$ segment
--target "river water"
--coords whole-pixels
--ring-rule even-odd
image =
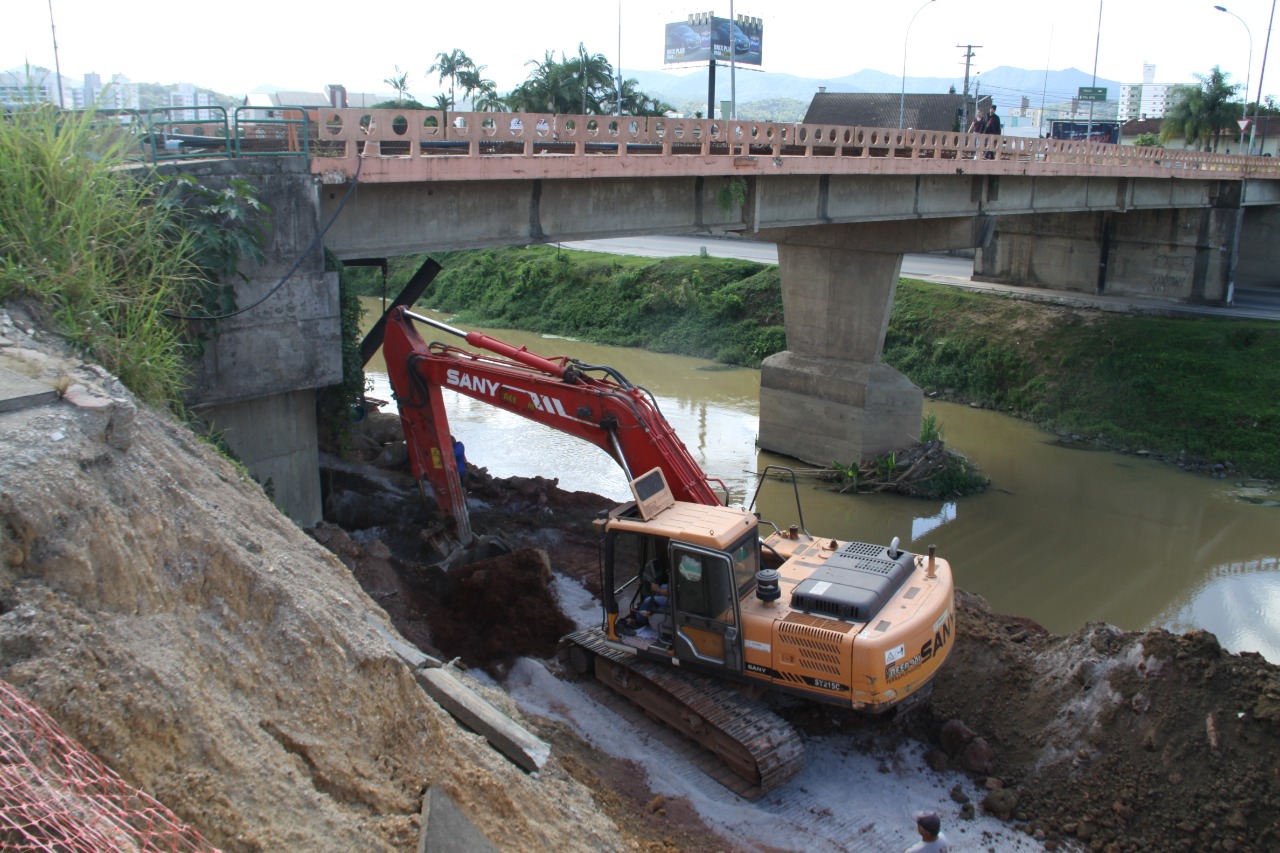
[[[1131,630],[1157,625],[1179,631],[1200,628],[1212,631],[1230,651],[1258,651],[1273,663],[1280,660],[1280,501],[1245,484],[1189,474],[1144,458],[1070,448],[1056,443],[1053,436],[1008,415],[926,400],[925,411],[936,414],[947,446],[966,454],[993,482],[987,492],[951,501],[924,501],[888,495],[846,495],[818,483],[801,484],[803,523],[813,535],[886,543],[895,535],[912,551],[933,545],[951,562],[959,587],[984,597],[996,611],[1032,618],[1055,633],[1068,633],[1092,620]],[[589,363],[611,365],[655,395],[663,412],[708,475],[725,481],[735,506],[751,500],[757,470],[767,464],[805,465],[757,451],[759,372],[701,360],[503,330],[478,329],[544,356],[569,355]],[[631,499],[623,473],[609,457],[594,446],[457,394],[446,394],[452,432],[466,444],[468,458],[494,475],[558,477],[562,489],[591,491],[619,501]],[[783,526],[797,521],[791,488],[769,482],[757,502],[763,518]],[[375,399],[392,400],[380,354],[368,367]],[[379,315],[379,301],[368,300],[366,322]],[[428,341],[449,336],[423,328]]]

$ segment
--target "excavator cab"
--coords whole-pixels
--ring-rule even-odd
[[[636,500],[616,508],[600,523],[604,530],[602,587],[614,591],[605,601],[605,627],[610,640],[640,651],[675,659],[698,667],[741,674],[743,665],[740,598],[751,591],[759,564],[758,526],[753,515],[737,509],[677,502],[671,497],[661,470],[655,469],[631,481]],[[628,613],[639,609],[661,583],[666,583],[668,605],[665,613],[654,614],[648,631],[632,633],[620,629]]]

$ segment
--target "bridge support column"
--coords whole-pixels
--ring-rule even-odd
[[[765,359],[761,372],[759,445],[763,449],[788,455],[813,464],[850,463],[918,443],[923,392],[902,374],[880,361],[904,253],[979,246],[988,237],[992,223],[986,216],[973,218],[871,223],[759,232],[759,238],[777,242],[788,350]]]
[[[1259,206],[1246,208],[1240,242],[1240,247],[1236,278],[1237,287],[1274,290],[1280,287],[1280,206]]]
[[[1119,212],[1068,213],[1002,217],[989,246],[976,254],[974,279],[1065,291],[1164,299],[1169,301],[1225,304],[1233,274],[1233,250],[1241,219],[1237,193],[1209,208],[1181,208]]]
[[[195,370],[188,402],[202,420],[221,433],[229,447],[285,514],[301,526],[312,526],[322,519],[316,415],[316,391],[342,381],[341,338],[337,273],[325,273],[321,249],[312,247],[319,229],[316,191],[305,160],[261,157],[255,160],[209,161],[172,167],[196,177],[202,185],[222,189],[232,180],[247,180],[257,188],[260,200],[271,209],[271,227],[262,265],[243,262],[240,270],[248,280],[234,283],[236,305],[249,309],[216,323]]]

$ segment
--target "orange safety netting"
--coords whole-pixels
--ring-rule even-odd
[[[45,851],[63,853],[104,853],[108,851],[217,851],[198,834],[152,797],[129,784],[66,734],[44,711],[29,702],[10,685],[0,679],[0,849],[7,851]]]

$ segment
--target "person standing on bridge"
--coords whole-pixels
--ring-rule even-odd
[[[988,110],[980,132],[991,135],[1001,135],[1003,130],[1001,120],[997,113],[996,105],[992,102]]]
[[[985,133],[986,115],[984,109],[978,108],[975,115],[968,128],[967,132],[971,134],[978,134]]]
[[[993,101],[988,109],[979,132],[988,135],[1002,135],[1002,123],[996,111],[996,106]],[[995,156],[994,151],[989,150],[984,155],[985,159],[992,160]]]

